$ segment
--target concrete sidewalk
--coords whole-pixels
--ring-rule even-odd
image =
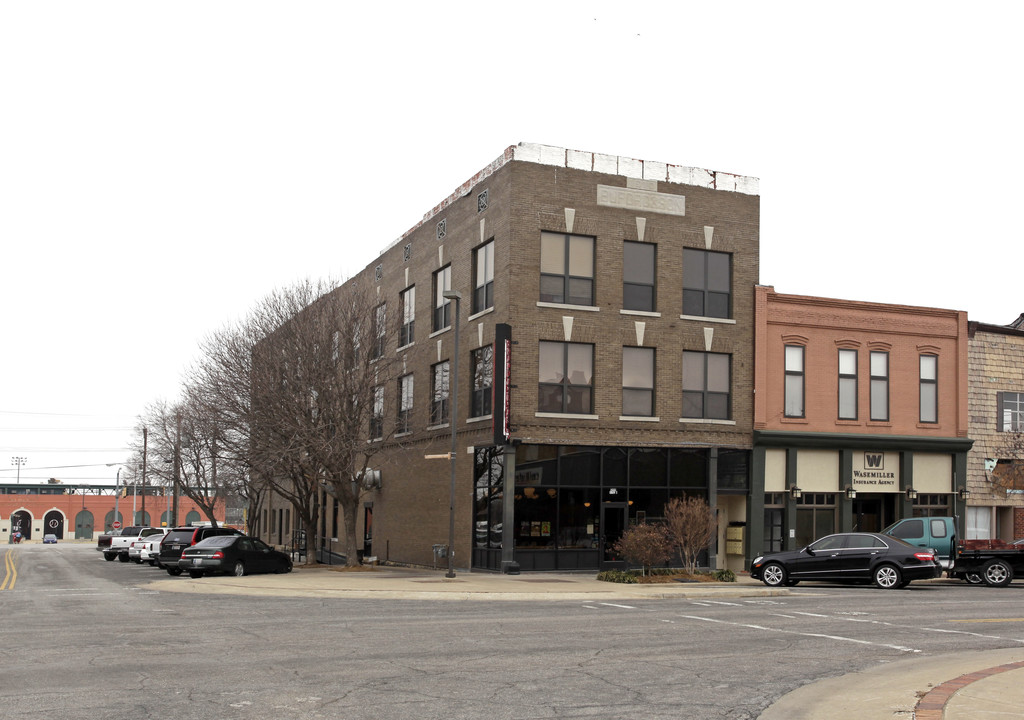
[[[446,578],[444,570],[384,566],[351,571],[329,566],[299,567],[289,574],[237,577],[171,578],[153,581],[149,587],[167,592],[264,596],[422,599],[460,601],[568,600],[597,602],[663,599],[723,599],[789,596],[791,589],[771,589],[743,574],[733,583],[699,583],[625,584],[597,581],[594,573],[541,573],[506,575],[458,570],[455,578]],[[814,682],[783,696],[760,716],[761,720],[889,720],[896,718],[923,720],[999,720],[1024,717],[1024,647],[1010,649],[901,660],[858,672]]]

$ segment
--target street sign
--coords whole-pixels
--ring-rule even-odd
[[[114,521],[112,524],[112,528],[116,529],[120,529],[121,527],[121,522],[119,521]]]

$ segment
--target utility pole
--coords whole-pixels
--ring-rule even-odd
[[[177,527],[178,501],[181,467],[181,414],[180,409],[175,413],[176,425],[174,452],[173,462],[174,466],[173,482],[172,491],[172,505],[170,521],[170,527]]]
[[[142,480],[143,489],[141,513],[144,519],[146,515],[145,499],[146,495],[147,465],[148,441],[148,428],[143,427],[143,434],[144,440],[143,457]]]

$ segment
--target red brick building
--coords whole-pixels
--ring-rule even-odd
[[[751,552],[796,548],[829,532],[854,530],[877,531],[901,518],[918,515],[963,515],[968,451],[968,326],[966,312],[779,294],[772,287],[756,287],[755,379],[750,526]]]
[[[0,539],[9,541],[15,531],[20,531],[26,540],[40,540],[44,534],[53,534],[60,540],[92,540],[97,534],[109,531],[116,519],[124,525],[164,526],[171,523],[172,495],[148,494],[134,495],[131,486],[116,493],[114,487],[101,485],[30,484],[0,484]],[[197,523],[207,521],[205,513],[188,497],[179,496],[177,524]],[[223,523],[224,507],[218,507],[215,513],[219,523]],[[159,493],[159,488],[147,488],[147,493]]]

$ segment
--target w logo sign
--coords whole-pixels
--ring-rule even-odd
[[[866,469],[884,469],[883,464],[884,454],[880,453],[874,453],[864,452],[864,465]]]

